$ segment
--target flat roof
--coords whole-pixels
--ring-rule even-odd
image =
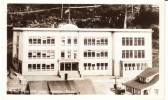
[[[78,31],[83,32],[112,32],[116,31],[121,32],[135,32],[133,31],[140,32],[152,32],[152,29],[120,29],[106,28],[79,28],[71,29],[67,28],[69,29],[61,28],[20,28],[14,27],[13,30],[16,31],[69,31],[74,32],[75,31],[80,32]]]

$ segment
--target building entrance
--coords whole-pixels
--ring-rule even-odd
[[[79,66],[78,62],[61,62],[60,65],[60,71],[78,71],[78,64]]]

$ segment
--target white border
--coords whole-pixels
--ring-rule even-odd
[[[2,53],[1,58],[1,64],[2,70],[1,70],[3,74],[1,74],[2,82],[0,82],[0,84],[2,87],[0,95],[2,96],[2,100],[8,100],[15,99],[19,100],[26,99],[39,99],[37,98],[44,99],[73,99],[77,100],[86,99],[97,99],[101,100],[106,99],[111,99],[113,100],[118,99],[125,100],[123,99],[136,100],[150,100],[148,99],[155,100],[163,100],[164,98],[164,0],[87,0],[89,1],[83,0],[41,0],[37,1],[33,0],[2,0],[1,11],[2,9],[0,17],[1,16],[0,20],[1,26],[1,33],[3,33],[0,37],[0,41],[2,40],[2,42],[0,42],[1,47],[2,50],[0,52]],[[100,95],[74,96],[68,96],[70,95],[64,96],[60,96],[42,95],[6,95],[6,84],[7,80],[6,73],[6,63],[7,45],[7,35],[6,37],[7,31],[7,27],[6,26],[7,22],[7,18],[6,14],[7,10],[7,3],[40,3],[44,4],[57,3],[78,4],[153,4],[160,5],[159,9],[160,13],[160,21],[159,25],[160,29],[160,42],[159,40],[160,47],[159,54],[160,64],[159,64],[161,68],[160,69],[160,76],[161,86],[160,95],[156,96],[132,96],[134,95],[128,96],[118,96],[112,95],[114,96],[106,95]]]

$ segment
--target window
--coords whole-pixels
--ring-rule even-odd
[[[88,38],[88,45],[91,45],[91,38]]]
[[[50,37],[48,35],[47,40],[47,44],[50,44]]]
[[[37,58],[40,59],[41,59],[41,51],[39,49],[37,52]]]
[[[125,46],[125,38],[122,38],[122,46]]]
[[[133,50],[130,50],[130,58],[133,58]]]
[[[84,38],[84,45],[87,45],[87,38]]]
[[[134,50],[134,58],[137,58],[138,57],[137,52],[137,50]]]
[[[28,58],[31,59],[32,59],[32,51],[29,51],[28,54]]]
[[[145,41],[143,37],[142,39],[142,43],[143,47],[145,45]]]
[[[43,50],[42,53],[42,58],[45,59],[46,59],[46,50]]]
[[[104,51],[102,49],[101,54],[102,59],[104,56]]]
[[[108,45],[108,38],[105,38],[105,45]]]
[[[100,37],[98,37],[97,40],[97,45],[100,45]]]
[[[88,70],[91,70],[91,63],[88,63]]]
[[[94,70],[95,66],[95,64],[92,64],[92,70]]]
[[[96,52],[97,58],[100,58],[100,50],[97,50],[97,54]]]
[[[42,69],[44,72],[46,68],[46,64],[42,64]]]
[[[134,39],[130,38],[130,46],[134,45],[133,44],[133,40]]]
[[[137,38],[134,38],[134,46],[137,46]]]
[[[29,72],[32,71],[32,65],[30,64],[28,64],[28,70]]]
[[[55,41],[54,37],[51,37],[51,44],[55,44]]]
[[[95,43],[95,38],[92,38],[92,44],[94,47]]]
[[[141,58],[141,50],[138,50],[138,58]]]
[[[105,63],[105,70],[109,69],[108,68],[108,63]]]
[[[37,41],[35,40],[37,40],[34,36],[33,39],[33,44],[36,44]]]
[[[64,46],[65,44],[65,37],[63,35],[61,38],[61,45]]]
[[[74,50],[74,59],[77,59],[77,50]]]
[[[29,44],[32,44],[32,39],[33,38],[29,37]]]
[[[140,70],[140,63],[137,63],[137,70]]]
[[[107,59],[108,55],[108,51],[105,51],[105,56]]]
[[[122,50],[122,58],[125,58],[125,50]]]
[[[91,50],[88,50],[88,58],[92,57],[91,56]]]
[[[50,65],[47,65],[47,71],[51,70],[50,69]]]
[[[97,63],[97,70],[99,70],[100,64],[101,63]]]
[[[129,46],[129,38],[126,38],[126,45]]]
[[[39,64],[37,64],[37,71],[40,71],[42,69],[40,67],[42,66]]]
[[[101,63],[101,69],[102,71],[104,67],[104,63]]]
[[[92,50],[92,56],[94,59],[95,55],[95,50]]]
[[[127,66],[128,68],[127,63],[124,64],[125,70],[127,70]]]
[[[84,58],[88,57],[87,56],[87,51],[85,49],[84,54]]]
[[[37,54],[35,49],[34,51],[33,49],[33,59],[36,59]]]
[[[67,53],[67,58],[70,59],[71,59],[71,50],[68,50]]]
[[[65,50],[61,51],[61,59],[65,59],[65,51],[63,51]]]
[[[104,45],[104,38],[101,38],[101,45]]]
[[[60,63],[60,70],[63,71],[64,71],[64,66],[65,68],[64,63]]]
[[[46,44],[46,36],[43,36],[42,38],[43,44]]]
[[[138,45],[141,45],[141,38],[138,38]]]
[[[75,37],[74,40],[74,45],[77,45],[77,37]]]
[[[88,69],[87,68],[87,63],[84,63],[84,70]]]
[[[36,64],[33,64],[33,71],[36,71]]]
[[[51,70],[54,71],[54,64],[51,64]]]
[[[146,51],[142,50],[142,58],[145,58],[145,52]]]
[[[53,50],[52,49],[50,55],[51,59],[54,59],[55,57],[55,51]]]
[[[68,45],[71,45],[71,37],[68,37]]]
[[[50,59],[50,50],[47,50],[47,55],[46,53],[47,59]]]
[[[129,58],[129,50],[126,50],[126,58]]]

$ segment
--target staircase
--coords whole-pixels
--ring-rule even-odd
[[[81,78],[81,77],[78,71],[63,71],[65,72],[60,72],[61,79],[62,77],[64,79],[65,78],[65,74],[68,74],[68,80],[70,77],[70,79],[74,78],[72,79],[77,78]]]

